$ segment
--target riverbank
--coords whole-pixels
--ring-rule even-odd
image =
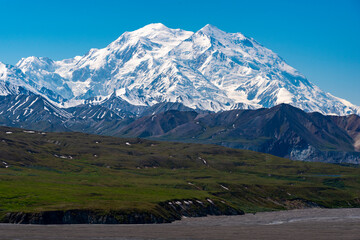
[[[107,225],[97,224],[91,225],[87,224],[73,225],[35,225],[13,224],[0,224],[0,239],[10,239],[31,240],[40,239],[49,240],[66,239],[70,240],[95,239],[117,240],[130,239],[244,239],[290,239],[294,240],[313,239],[322,239],[326,240],[339,239],[357,239],[360,234],[360,208],[338,209],[327,209],[314,208],[310,209],[304,209],[287,211],[265,212],[233,216],[213,216],[197,218],[187,218],[168,224],[112,225]]]
[[[244,215],[243,211],[233,208],[222,201],[207,199],[202,201],[195,199],[190,200],[182,200],[163,202],[154,207],[154,211],[129,210],[115,211],[74,210],[56,211],[44,211],[36,213],[17,212],[11,213],[7,213],[1,223],[30,224],[105,224],[143,224],[166,223],[170,223],[176,220],[181,220],[182,217],[202,217],[210,215]]]

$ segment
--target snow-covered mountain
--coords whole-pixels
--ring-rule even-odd
[[[0,96],[14,95],[23,94],[34,94],[43,96],[46,99],[51,102],[58,103],[66,100],[60,95],[56,92],[51,90],[31,79],[28,75],[23,73],[21,69],[15,66],[7,65],[0,62]]]
[[[86,103],[86,99],[98,99],[91,104],[103,104],[110,99],[114,103],[114,96],[121,102],[125,101],[132,105],[149,106],[164,102],[179,102],[190,108],[217,111],[241,108],[250,109],[275,106],[281,103],[287,103],[309,112],[316,111],[326,114],[344,115],[353,113],[360,114],[360,108],[346,101],[321,90],[295,69],[290,66],[280,57],[254,40],[239,33],[226,33],[211,25],[207,25],[195,33],[178,29],[171,29],[159,23],[148,25],[138,30],[122,34],[119,38],[103,49],[91,49],[86,55],[60,61],[56,61],[46,58],[31,57],[22,59],[14,66],[0,64],[0,94],[5,95],[15,91],[20,87],[40,95],[62,107],[71,107]],[[114,104],[108,104],[110,109],[117,112],[111,108]]]

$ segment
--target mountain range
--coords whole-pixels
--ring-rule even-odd
[[[86,104],[61,110],[37,95],[27,95],[22,94],[15,96],[0,96],[0,125],[45,131],[73,131],[121,137],[132,137],[147,138],[155,140],[172,141],[212,144],[235,148],[246,149],[267,153],[296,160],[360,164],[360,117],[356,114],[345,116],[329,116],[318,113],[307,113],[288,104],[281,104],[271,108],[263,108],[255,110],[230,110],[216,113],[190,109],[179,103],[161,103],[145,108],[128,109],[119,113],[111,110],[104,105],[94,105]]]
[[[298,160],[331,162],[338,163],[360,163],[360,108],[344,100],[322,91],[299,72],[290,66],[280,57],[254,40],[239,33],[226,33],[211,25],[207,25],[196,32],[168,28],[162,24],[150,24],[138,30],[122,34],[119,38],[103,49],[91,49],[86,55],[58,61],[43,57],[30,57],[21,59],[15,66],[0,63],[0,125],[47,131],[75,131],[123,137],[138,137],[164,140],[207,143],[258,151]]]
[[[347,163],[360,164],[360,117],[356,115],[340,116],[326,116],[319,113],[307,113],[288,104],[281,104],[269,109],[264,108],[256,110],[234,110],[203,114],[192,111],[180,111],[172,110],[149,116],[145,116],[132,122],[115,133],[117,136],[130,137],[144,137],[156,140],[177,141],[198,143],[215,144],[234,148],[247,149],[271,154],[296,160],[317,161],[336,163]]]
[[[21,59],[15,66],[0,63],[0,95],[19,93],[19,87],[40,95],[59,107],[73,107],[84,103],[91,97],[94,103],[103,102],[114,96],[122,102],[137,106],[151,106],[157,103],[170,102],[178,102],[189,108],[219,112],[224,110],[269,108],[282,103],[287,103],[306,111],[337,115],[360,114],[360,108],[344,100],[322,91],[297,70],[290,66],[280,57],[254,40],[239,33],[227,33],[211,25],[207,25],[196,32],[168,28],[161,23],[151,24],[132,32],[126,32],[106,47],[101,49],[92,49],[85,55],[59,61],[55,61],[45,57],[30,57]]]

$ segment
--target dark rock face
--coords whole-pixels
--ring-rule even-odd
[[[16,95],[0,96],[0,125],[3,125],[13,127],[17,127],[31,129],[37,129],[45,131],[69,131],[63,123],[68,120],[71,115],[69,113],[62,109],[57,108],[45,99],[39,96],[32,94],[20,94]]]
[[[193,111],[187,111],[183,112],[174,110],[171,110],[166,112],[156,115],[145,116],[130,124],[121,129],[120,135],[127,136],[147,137],[163,135],[181,125],[186,124],[193,121],[198,114]]]
[[[177,200],[159,204],[154,212],[142,212],[112,211],[108,212],[89,210],[77,210],[55,211],[46,211],[35,213],[24,213],[22,212],[8,213],[3,221],[5,223],[28,224],[140,224],[163,223],[169,223],[176,220],[180,220],[182,216],[191,217],[197,217],[211,215],[236,215],[245,214],[240,210],[238,210],[224,203],[217,201],[208,200],[207,201],[193,200]]]
[[[48,211],[36,213],[8,213],[4,222],[10,223],[25,224],[134,224],[157,223],[162,223],[169,222],[168,220],[160,216],[156,216],[152,214],[148,213],[133,213],[127,214],[119,212],[106,213],[97,212],[89,210],[69,210],[65,211]]]

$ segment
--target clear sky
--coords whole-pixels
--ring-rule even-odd
[[[116,1],[112,0],[87,1],[67,0],[0,0],[0,61],[9,64],[14,64],[23,57],[32,56],[46,56],[55,60],[63,59],[85,54],[91,48],[103,48],[126,31],[132,31],[150,23],[160,22],[171,28],[181,28],[187,30],[195,31],[210,23],[227,32],[240,32],[256,40],[268,48],[277,53],[291,65],[301,72],[311,81],[326,91],[360,105],[360,0],[323,1],[319,0],[267,0],[244,1],[240,0],[171,0],[163,1],[149,0],[145,1],[139,0]]]

